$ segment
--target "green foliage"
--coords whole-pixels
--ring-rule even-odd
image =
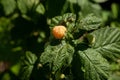
[[[78,22],[77,26],[81,29],[89,31],[91,30],[98,29],[100,27],[102,20],[101,19],[97,17],[92,14],[90,14],[88,15],[84,18],[78,21]]]
[[[95,49],[99,52],[105,57],[110,58],[108,59],[113,59],[113,60],[120,57],[119,50],[120,46],[119,45],[120,41],[119,43],[120,39],[119,38],[120,34],[120,30],[119,30],[115,28],[111,28],[107,27],[108,28],[103,28],[95,31],[92,33],[91,33],[95,38],[95,39],[94,43],[90,46]]]
[[[37,79],[44,80],[120,80],[120,40],[120,15],[119,17],[120,9],[120,5],[116,1],[104,0],[0,0],[0,80],[39,80]],[[53,36],[52,30],[54,27],[59,25],[65,26],[66,30],[65,36],[61,39],[55,39],[54,34]],[[103,6],[106,5],[108,6]]]
[[[3,6],[3,7],[5,14],[5,15],[9,15],[9,14],[13,13],[16,7],[16,3],[15,0],[1,0],[0,2]]]
[[[91,0],[97,3],[102,3],[108,1],[106,0]]]
[[[57,72],[56,71],[64,66],[69,66],[71,64],[72,58],[74,52],[74,48],[69,44],[63,41],[64,42],[62,42],[58,45],[54,46],[48,45],[45,49],[45,50],[40,57],[40,61],[44,66],[44,64],[48,64],[52,69],[53,72]]]
[[[78,54],[80,57],[79,58],[81,62],[81,66],[82,70],[84,76],[83,76],[85,80],[104,80],[108,78],[109,76],[109,64],[106,59],[103,58],[100,53],[99,53],[94,49],[88,49],[84,51],[79,51]],[[78,74],[80,74],[79,72]]]
[[[77,0],[77,4],[81,7],[81,11],[84,16],[85,16],[91,13],[95,13],[94,14],[99,16],[101,12],[100,13],[101,9],[101,8],[99,4],[94,4],[91,2],[88,1],[90,0]]]
[[[36,11],[37,12],[40,14],[44,14],[45,13],[45,9],[43,5],[41,3],[37,6]]]
[[[83,51],[79,51],[79,55],[78,60],[80,60],[78,64],[77,62],[77,65],[82,65],[76,68],[76,69],[80,70],[79,71],[77,76],[76,77],[76,78],[80,78],[80,74],[79,72],[83,72],[84,79],[86,80],[90,79],[91,80],[104,80],[108,78],[109,76],[109,64],[105,58],[103,58],[103,56],[107,58],[107,57],[111,58],[109,59],[120,58],[119,43],[119,35],[120,31],[118,29],[114,28],[107,27],[105,28],[101,28],[92,32],[89,34],[87,34],[86,38],[83,39],[87,39],[92,41],[93,42],[87,45],[90,46],[91,49],[87,49],[87,48]],[[50,68],[52,68],[52,71],[57,71],[59,69],[61,70],[63,65],[67,67],[69,65],[64,65],[67,64],[64,62],[68,62],[65,55],[63,55],[67,52],[65,51],[69,51],[69,54],[74,51],[69,50],[69,48],[61,47],[59,46],[62,44],[57,45],[57,48],[54,44],[53,48],[49,43],[40,57],[40,63],[41,61],[43,65],[49,65]],[[85,18],[84,25],[82,22],[81,25],[83,26],[87,24],[88,22],[90,23],[88,24],[90,25],[85,26],[85,28],[89,28],[90,27],[91,29],[87,30],[94,30],[94,28],[91,28],[92,27],[90,26],[95,24],[92,21],[89,22],[89,21],[90,20],[94,20],[96,21],[95,25],[96,25],[97,28],[95,28],[96,30],[98,27],[99,24],[100,26],[99,18],[98,21],[95,20],[96,18],[97,17],[92,17],[92,19],[88,16]],[[81,50],[79,47],[80,47],[82,43],[81,42],[77,44],[79,45],[78,48],[76,49]],[[77,25],[76,25],[72,27],[74,27],[78,28],[79,31],[79,26]],[[56,19],[57,24],[55,23],[56,25],[59,24],[58,19],[57,21]],[[69,55],[70,59],[73,55]],[[70,34],[72,35],[76,32],[72,33]],[[77,21],[76,24],[78,24],[79,23]],[[61,19],[65,19],[63,18],[61,18]],[[75,62],[74,65],[76,65]],[[64,17],[64,15],[62,16]],[[88,21],[87,23],[87,19]],[[80,22],[79,24],[80,26]],[[85,45],[84,43],[83,45]],[[56,57],[57,55],[57,59]],[[68,61],[70,62],[72,61]],[[70,63],[69,64],[70,67]],[[109,33],[111,34],[108,34]],[[89,36],[90,35],[92,36]],[[75,69],[75,66],[74,67]]]
[[[21,70],[21,80],[29,80],[30,78],[30,76],[32,72],[32,70],[37,59],[36,55],[30,52],[26,52],[25,58],[24,56],[21,61],[22,62],[22,66],[23,66]]]
[[[21,13],[25,14],[26,13],[31,10],[33,9],[31,8],[34,8],[39,2],[39,0],[17,0],[18,6],[19,10],[20,8]]]

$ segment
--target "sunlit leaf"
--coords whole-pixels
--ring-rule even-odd
[[[97,3],[103,3],[109,0],[91,0]]]
[[[44,14],[45,13],[45,9],[43,5],[41,4],[39,4],[36,9],[37,12],[41,14]]]
[[[4,11],[6,15],[8,15],[14,12],[15,8],[16,8],[16,4],[15,0],[1,0],[0,2],[3,6]]]

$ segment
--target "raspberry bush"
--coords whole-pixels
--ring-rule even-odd
[[[105,27],[101,27],[101,20],[92,14],[88,15],[82,19],[78,19],[76,22],[76,18],[74,14],[71,13],[65,14],[62,16],[58,16],[51,19],[50,27],[54,27],[56,25],[65,25],[68,31],[66,34],[65,38],[61,39],[62,40],[55,39],[54,35],[52,33],[50,36],[50,40],[45,46],[44,52],[42,53],[41,54],[36,63],[35,62],[31,63],[29,61],[30,59],[34,60],[33,54],[25,53],[29,56],[31,56],[31,59],[27,58],[27,62],[29,65],[26,64],[27,69],[23,68],[23,70],[26,70],[26,72],[33,69],[30,64],[36,64],[34,67],[37,72],[37,76],[38,74],[37,78],[39,77],[40,79],[47,80],[51,79],[52,80],[60,80],[64,78],[65,80],[69,79],[68,80],[72,79],[73,80],[81,79],[88,80],[104,80],[108,79],[110,71],[110,66],[108,60],[115,60],[120,57],[119,50],[119,44],[120,38],[119,40],[120,32],[117,28]],[[23,75],[29,76],[31,76],[25,73]],[[33,76],[32,78],[35,79],[37,79]],[[25,58],[23,62],[25,62],[26,61]],[[22,77],[25,78],[26,80],[26,77]],[[34,73],[35,75],[36,73],[36,72]],[[68,21],[71,20],[73,21]]]
[[[110,0],[0,0],[0,80],[120,80],[120,25],[119,21],[120,21],[119,15],[120,11],[120,6],[117,0],[112,1]]]

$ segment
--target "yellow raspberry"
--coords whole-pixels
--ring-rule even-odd
[[[62,39],[64,37],[67,30],[65,26],[59,25],[61,26],[56,26],[52,29],[52,33],[56,39]]]

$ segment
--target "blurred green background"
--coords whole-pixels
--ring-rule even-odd
[[[0,80],[19,80],[20,65],[20,61],[21,57],[22,56],[28,51],[29,51],[39,56],[42,51],[43,53],[45,43],[48,41],[50,33],[49,26],[49,22],[52,17],[64,14],[65,13],[73,13],[77,15],[77,18],[81,18],[81,16],[85,16],[88,14],[93,13],[97,16],[101,17],[101,18],[103,22],[103,26],[107,26],[116,27],[120,28],[120,7],[119,0],[0,0]],[[111,63],[111,77],[108,79],[111,80],[120,80],[120,59],[119,59],[113,63]]]

